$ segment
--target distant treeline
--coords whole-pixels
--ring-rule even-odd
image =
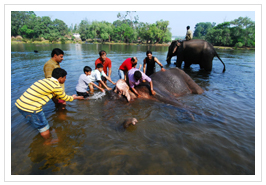
[[[51,41],[62,41],[68,39],[75,40],[74,33],[79,33],[82,41],[91,40],[95,40],[114,42],[121,42],[130,43],[135,42],[158,43],[162,43],[171,41],[171,34],[169,26],[169,21],[165,21],[161,20],[151,24],[138,21],[138,16],[133,16],[134,12],[128,12],[124,15],[119,13],[117,16],[118,20],[111,23],[104,21],[99,22],[95,21],[90,22],[87,20],[82,20],[77,26],[77,24],[73,26],[73,24],[69,27],[61,20],[56,19],[52,22],[49,16],[38,17],[33,11],[11,11],[11,36],[17,37],[15,36],[19,35],[25,38],[35,40],[41,40],[41,38]]]
[[[172,34],[171,34],[169,26],[169,21],[165,21],[161,20],[151,24],[149,23],[139,22],[138,16],[133,15],[137,12],[127,11],[124,15],[119,13],[117,16],[118,19],[112,23],[104,21],[99,22],[95,21],[82,20],[79,24],[72,25],[68,27],[62,20],[56,19],[53,22],[50,17],[46,16],[41,17],[37,16],[33,11],[11,11],[11,35],[13,38],[19,35],[23,37],[22,41],[30,40],[35,41],[49,40],[49,42],[59,42],[63,43],[67,41],[76,42],[78,39],[72,35],[75,33],[80,34],[80,38],[82,41],[95,42],[95,41],[106,42],[141,43],[166,43],[171,41]],[[253,47],[255,46],[255,22],[246,17],[239,17],[239,18],[230,22],[225,22],[216,26],[216,23],[204,22],[196,24],[193,39],[203,39],[208,41],[214,45],[220,46]]]
[[[255,47],[255,22],[250,19],[251,18],[245,17],[239,17],[239,18],[229,22],[226,22],[219,24],[215,27],[216,23],[204,22],[203,22],[196,24],[194,33],[193,34],[193,39],[197,39],[196,38],[205,40],[211,43],[216,46],[223,46],[244,47]]]

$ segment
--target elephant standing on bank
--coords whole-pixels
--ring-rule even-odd
[[[198,39],[193,39],[195,40],[183,41],[184,42],[176,41],[172,41],[171,45],[169,47],[167,57],[167,63],[169,64],[171,63],[171,59],[173,56],[177,56],[176,65],[176,67],[182,68],[181,67],[183,60],[185,63],[185,68],[189,68],[191,64],[199,64],[201,69],[205,69],[207,71],[211,71],[212,69],[212,61],[215,56],[221,61],[224,66],[223,73],[225,70],[225,65],[218,55],[214,48],[211,44],[206,41]]]

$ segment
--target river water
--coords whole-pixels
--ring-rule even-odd
[[[75,88],[79,75],[83,73],[83,67],[87,65],[93,67],[98,55],[99,50],[104,49],[112,62],[112,81],[118,81],[117,71],[121,63],[128,57],[136,56],[141,64],[145,56],[145,51],[150,50],[163,63],[166,69],[175,67],[173,57],[171,66],[166,65],[167,46],[141,46],[119,45],[85,44],[46,45],[26,44],[17,44],[11,46],[11,152],[11,174],[27,175],[38,174],[52,175],[56,174],[79,175],[174,175],[237,175],[255,175],[255,52],[248,50],[217,50],[226,67],[226,72],[222,74],[223,66],[218,59],[214,57],[212,73],[207,73],[199,70],[199,65],[192,65],[190,70],[185,71],[206,91],[201,95],[188,95],[177,98],[184,106],[176,107],[162,102],[142,99],[138,99],[130,103],[124,101],[112,100],[106,95],[88,100],[76,100],[72,102],[67,102],[66,110],[56,110],[52,101],[48,102],[43,108],[46,117],[51,127],[52,138],[60,140],[52,145],[43,145],[44,141],[40,134],[29,125],[17,110],[14,104],[17,98],[33,83],[39,79],[44,78],[43,69],[44,63],[49,60],[52,49],[58,47],[64,50],[65,54],[61,67],[67,71],[67,79],[65,83],[66,93],[70,95],[75,94]],[[119,128],[125,119],[133,117],[138,119],[137,125],[124,131]],[[193,120],[184,107],[190,107],[193,111]],[[107,86],[114,87],[109,81]],[[39,53],[33,53],[36,49]]]

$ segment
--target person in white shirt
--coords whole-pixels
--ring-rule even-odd
[[[104,73],[103,69],[103,65],[101,64],[97,64],[96,67],[96,69],[91,72],[91,76],[90,74],[89,77],[92,83],[93,82],[98,82],[100,87],[102,86],[106,88],[108,90],[112,90],[112,88],[110,88],[103,82],[107,80],[106,79],[111,82],[111,83],[115,85],[115,83]],[[93,94],[94,90],[92,85],[89,85],[90,89],[90,93]]]
[[[85,66],[83,70],[84,72],[84,74],[81,74],[79,78],[78,83],[76,86],[76,89],[77,95],[82,96],[85,98],[89,97],[89,92],[87,90],[88,86],[91,85],[92,85],[98,88],[103,92],[104,92],[104,89],[103,89],[91,81],[91,79],[87,76],[91,75],[92,70],[89,66]]]
[[[190,30],[190,26],[187,26],[187,30],[186,37],[185,36],[186,41],[191,40],[193,37],[192,31]]]

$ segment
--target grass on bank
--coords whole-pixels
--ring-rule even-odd
[[[168,46],[171,44],[169,43],[156,44],[138,43],[132,43],[116,42],[112,41],[110,42],[101,42],[90,40],[86,41],[76,40],[67,40],[57,41],[41,40],[23,39],[11,39],[11,44],[20,44],[24,43],[39,44],[105,44],[124,45],[143,45],[162,46]],[[238,49],[243,49],[254,50],[255,48],[242,47],[238,47],[220,46],[214,46],[215,49],[231,50]]]

